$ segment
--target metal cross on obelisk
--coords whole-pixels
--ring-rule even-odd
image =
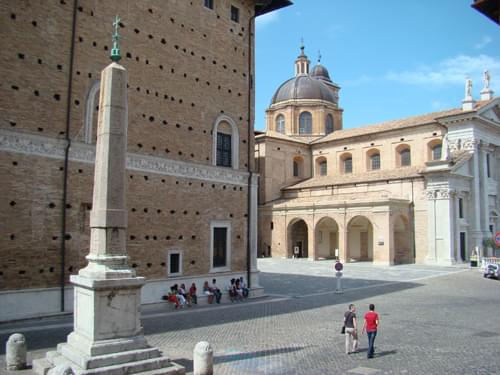
[[[92,211],[90,221],[91,236],[89,253],[87,257],[88,265],[70,278],[74,286],[74,330],[68,335],[67,343],[59,344],[56,352],[49,352],[44,359],[33,361],[36,373],[45,375],[49,369],[57,365],[70,367],[76,375],[122,374],[135,373],[175,374],[180,375],[185,374],[185,369],[166,358],[158,349],[149,346],[143,334],[140,318],[141,288],[145,282],[144,277],[136,277],[135,270],[129,266],[126,245],[127,216],[125,186],[128,111],[127,94],[127,73],[124,67],[116,63],[120,58],[118,43],[118,27],[120,20],[117,15],[114,23],[113,46],[111,53],[112,63],[102,71],[101,78]]]

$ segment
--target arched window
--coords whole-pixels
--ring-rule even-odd
[[[100,81],[94,81],[87,94],[85,107],[84,124],[84,142],[88,144],[95,143],[97,135],[97,105],[99,101]]]
[[[276,121],[276,131],[280,133],[285,133],[285,119],[283,115],[281,114],[277,116]]]
[[[296,177],[302,177],[303,173],[303,158],[298,156],[293,159],[293,176]]]
[[[340,159],[341,161],[340,166],[341,164],[341,173],[346,174],[352,173],[353,168],[352,163],[352,155],[349,153],[345,153],[347,154],[343,154]]]
[[[300,114],[299,119],[299,134],[311,134],[312,132],[312,116],[310,112],[305,111]]]
[[[325,135],[332,133],[334,131],[334,127],[333,116],[330,114],[329,113],[326,117],[325,124]]]
[[[378,153],[373,153],[370,158],[371,170],[379,170],[380,168],[380,154]]]
[[[327,174],[327,162],[326,158],[322,156],[316,159],[316,175],[322,176],[326,176]]]
[[[378,149],[374,148],[367,151],[366,156],[366,168],[368,171],[371,170],[379,170],[381,167],[381,163],[380,152]]]
[[[411,154],[410,147],[406,145],[401,145],[397,149],[399,165],[400,167],[411,166]]]
[[[432,152],[432,160],[440,160],[442,156],[442,144],[440,143],[435,145],[431,148]]]
[[[238,129],[235,122],[231,118],[226,115],[221,115],[215,121],[213,129],[213,153],[212,157],[213,165],[224,167],[231,167],[234,169],[239,169],[239,136]]]

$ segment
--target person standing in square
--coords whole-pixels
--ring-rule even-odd
[[[345,337],[345,344],[346,354],[357,353],[358,351],[357,321],[356,316],[356,308],[354,304],[350,304],[349,309],[344,315]]]
[[[375,305],[370,303],[369,308],[369,312],[366,313],[364,317],[364,324],[362,330],[362,335],[366,330],[368,338],[368,347],[367,358],[373,358],[374,354],[374,344],[379,324],[379,317],[375,310]]]

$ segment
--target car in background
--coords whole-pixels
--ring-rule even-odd
[[[486,278],[491,278],[500,279],[500,265],[498,264],[487,264],[485,268],[483,276]]]

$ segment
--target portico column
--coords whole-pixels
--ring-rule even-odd
[[[316,254],[316,239],[315,226],[314,217],[309,221],[308,228],[308,259],[311,260],[315,260],[317,259]]]
[[[251,276],[250,284],[252,288],[256,288],[260,287],[259,282],[259,271],[257,268],[257,247],[258,241],[257,232],[257,223],[258,201],[258,183],[259,175],[253,173],[251,177],[250,190],[250,217],[247,219],[251,221],[249,227],[250,234],[249,238],[250,256],[250,270]]]
[[[472,203],[473,209],[470,218],[473,224],[473,229],[471,232],[472,248],[469,252],[468,256],[475,247],[481,248],[482,243],[481,218],[481,202],[480,162],[479,141],[475,140],[471,140],[463,144],[464,148],[473,151],[473,176],[474,176],[472,184]]]

